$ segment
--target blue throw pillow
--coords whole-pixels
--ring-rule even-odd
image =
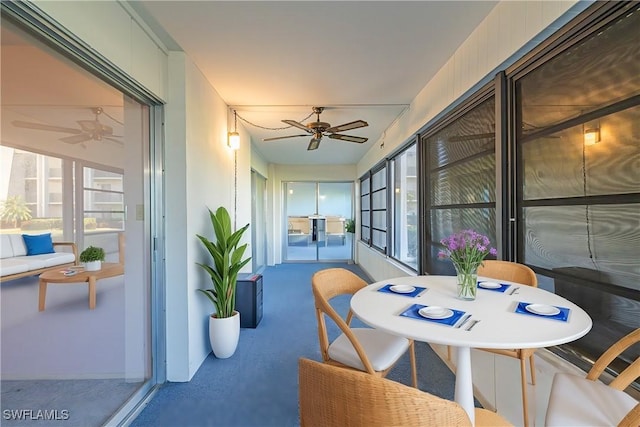
[[[27,249],[27,255],[34,255],[52,253],[54,252],[53,244],[50,232],[45,234],[37,235],[28,235],[24,234],[22,235],[25,245]]]

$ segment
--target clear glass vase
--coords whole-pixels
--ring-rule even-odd
[[[454,264],[456,270],[457,278],[457,294],[459,299],[466,300],[475,300],[476,296],[477,288],[477,267],[469,268],[465,269],[458,266]]]

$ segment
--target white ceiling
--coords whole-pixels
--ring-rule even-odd
[[[172,48],[181,48],[196,64],[223,99],[240,116],[258,127],[243,122],[256,147],[268,162],[284,164],[355,164],[381,136],[495,5],[495,1],[136,1],[131,4],[153,30],[162,34],[163,41]],[[265,130],[260,127],[279,128],[286,126],[281,120],[290,119],[305,123],[315,120],[315,116],[306,120],[313,105],[327,107],[320,119],[334,126],[360,119],[368,122],[370,126],[341,133],[370,138],[366,143],[360,144],[324,138],[317,151],[306,151],[310,136],[263,143],[262,138],[301,134],[300,129]]]

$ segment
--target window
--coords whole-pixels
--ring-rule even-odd
[[[360,179],[360,189],[361,199],[360,208],[361,240],[370,245],[371,239],[371,233],[370,218],[371,214],[370,203],[370,176],[368,175]]]
[[[418,215],[417,198],[417,169],[416,144],[414,143],[390,161],[390,168],[393,179],[393,188],[392,211],[393,218],[392,225],[392,238],[393,242],[391,256],[416,270],[418,262],[418,242],[417,219]]]
[[[85,233],[89,233],[99,231],[105,231],[124,230],[124,206],[123,175],[118,173],[112,172],[86,167],[84,167],[84,227]]]
[[[361,205],[360,209],[361,225],[361,240],[384,253],[387,253],[387,169],[385,164],[368,172],[366,176],[362,177],[360,181],[361,193]]]
[[[425,269],[431,274],[454,274],[451,261],[438,259],[440,240],[455,232],[465,229],[472,229],[489,237],[496,244],[495,143],[495,117],[494,96],[486,97],[478,105],[465,107],[466,112],[453,118],[441,128],[423,138],[422,143],[426,145],[427,159],[426,165],[427,215],[428,223],[426,233],[428,246],[425,250]]]
[[[563,52],[548,55],[538,66],[515,80],[517,145],[518,167],[519,241],[519,257],[546,278],[541,284],[579,305],[589,313],[595,323],[587,336],[562,347],[593,360],[614,342],[633,329],[640,327],[639,312],[640,271],[638,265],[640,254],[640,168],[640,60],[640,12],[637,5],[620,5],[623,9],[600,26],[586,25],[582,41],[568,43]],[[618,362],[621,366],[638,357],[638,349],[626,351]]]
[[[54,240],[65,240],[63,225],[63,214],[61,209],[63,180],[60,173],[62,160],[55,157],[33,153],[5,146],[0,146],[0,155],[5,159],[9,169],[6,193],[0,197],[2,221],[0,221],[0,233],[36,233],[51,232]]]
[[[383,167],[372,173],[371,182],[371,245],[376,248],[386,253],[387,243],[387,184],[386,167]]]

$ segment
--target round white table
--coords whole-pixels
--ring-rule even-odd
[[[510,349],[527,348],[541,348],[571,342],[587,334],[592,326],[592,320],[583,309],[562,297],[542,289],[491,279],[485,280],[512,285],[503,292],[478,288],[475,301],[466,301],[456,298],[456,276],[433,276],[395,278],[374,283],[357,292],[351,299],[351,308],[356,316],[369,326],[419,341],[456,347],[457,360],[456,368],[455,399],[465,410],[474,424],[474,404],[470,348]],[[462,311],[472,316],[460,327],[455,327],[464,319],[464,315],[452,326],[421,319],[407,317],[399,315],[414,304],[429,306],[433,305]],[[567,321],[540,316],[515,312],[520,302],[550,305],[569,309]],[[378,290],[388,284],[421,286],[428,289],[415,297]],[[480,320],[471,329],[467,330],[474,320]],[[517,286],[517,292],[510,293]]]

